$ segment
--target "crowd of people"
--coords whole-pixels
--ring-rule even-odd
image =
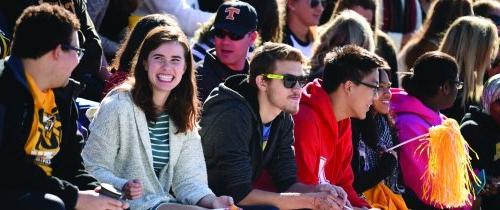
[[[148,210],[191,209],[269,210],[280,209],[415,209],[497,209],[500,205],[500,0],[146,0],[24,0],[0,2],[0,155],[6,171],[0,174],[0,204],[4,209],[117,209]],[[429,165],[428,157],[419,154],[423,141],[407,141],[425,134],[448,119],[455,119],[460,125],[461,134],[470,147],[471,164],[475,174],[467,201],[452,207],[428,198],[427,192],[445,190],[424,187]],[[400,143],[406,143],[396,149],[391,148]]]

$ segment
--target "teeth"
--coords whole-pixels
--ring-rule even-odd
[[[171,82],[173,80],[174,76],[172,75],[159,74],[158,76],[157,74],[157,78],[161,81],[167,82]]]

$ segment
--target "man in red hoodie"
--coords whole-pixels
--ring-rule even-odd
[[[294,116],[295,149],[298,175],[298,179],[303,183],[312,184],[328,183],[342,187],[348,193],[348,199],[354,208],[365,208],[370,205],[357,195],[352,185],[354,179],[351,162],[353,152],[351,136],[350,118],[353,117],[361,119],[365,118],[379,87],[379,69],[386,66],[385,62],[378,56],[362,48],[352,45],[348,45],[341,48],[336,48],[326,55],[323,80],[317,79],[305,86],[300,103],[299,113]]]

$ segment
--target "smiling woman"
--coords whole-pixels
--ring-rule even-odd
[[[224,208],[233,205],[232,198],[227,196],[216,197],[208,187],[205,163],[196,121],[198,117],[199,107],[191,53],[188,40],[178,27],[157,27],[149,32],[140,47],[132,62],[132,76],[122,85],[110,92],[103,101],[90,127],[91,133],[82,155],[86,166],[100,181],[112,184],[116,189],[121,189],[131,205],[131,209],[198,209],[198,207],[187,205],[197,205],[207,208]],[[169,193],[171,188],[175,191],[175,197]]]

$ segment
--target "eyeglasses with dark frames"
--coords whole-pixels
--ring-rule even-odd
[[[374,96],[378,95],[378,94],[380,87],[377,83],[377,85],[367,83],[360,81],[358,81],[354,83],[358,83],[361,84],[372,89],[373,93]]]
[[[458,90],[462,89],[464,85],[465,84],[461,81],[455,81],[451,80],[450,83],[454,84]]]
[[[278,79],[283,80],[283,84],[285,88],[293,88],[297,86],[297,83],[301,89],[303,87],[307,84],[308,80],[308,77],[306,76],[298,76],[287,74],[275,74],[270,73],[266,74],[263,74],[261,75],[268,79]]]
[[[85,49],[76,47],[75,47],[69,44],[62,44],[62,48],[65,50],[73,50],[77,52],[78,58],[80,61],[83,56],[85,51]]]

